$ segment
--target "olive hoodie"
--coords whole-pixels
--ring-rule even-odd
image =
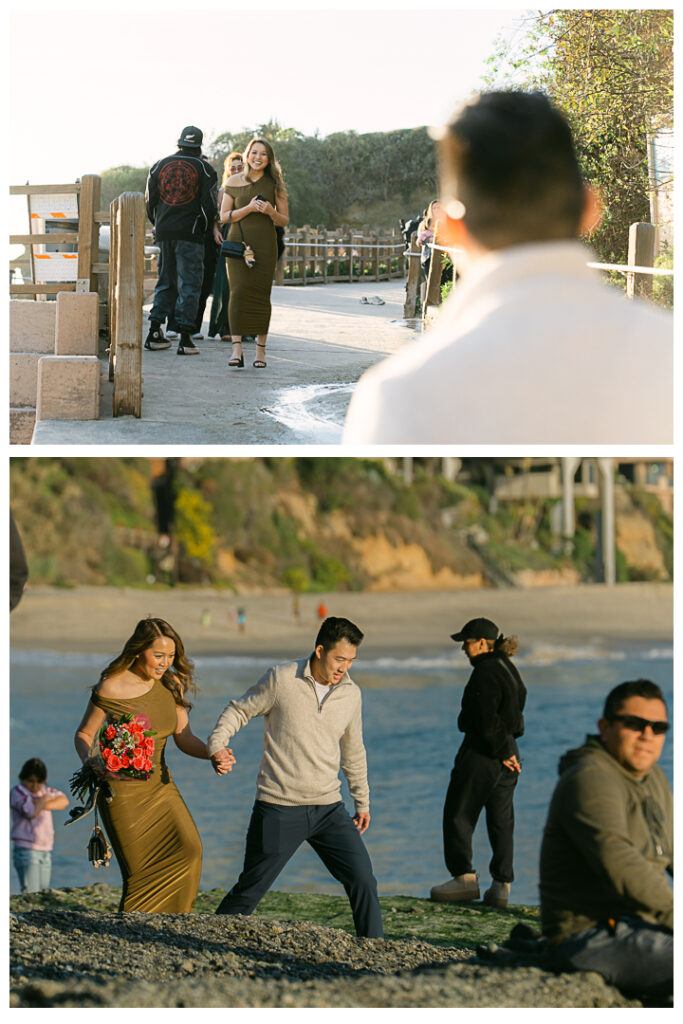
[[[656,764],[645,778],[637,779],[610,755],[598,736],[587,736],[584,746],[567,752],[559,762],[560,778],[551,801],[541,847],[540,870],[541,913],[543,932],[553,944],[596,924],[604,924],[625,916],[636,916],[673,931],[673,893],[665,873],[673,874],[673,797],[663,770]]]
[[[362,738],[361,691],[346,673],[320,704],[308,657],[270,668],[262,678],[241,697],[231,701],[221,714],[208,740],[208,749],[210,756],[228,744],[232,736],[253,717],[264,716],[263,755],[257,778],[257,800],[280,805],[328,805],[341,800],[340,766],[347,780],[357,814],[369,811],[366,753]]]

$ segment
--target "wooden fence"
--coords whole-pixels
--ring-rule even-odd
[[[32,232],[28,234],[10,235],[10,244],[19,244],[27,246],[32,283],[15,284],[10,281],[10,295],[48,295],[66,291],[98,291],[97,275],[102,268],[97,264],[99,225],[109,221],[109,212],[100,211],[101,179],[96,175],[84,175],[79,182],[69,184],[9,186],[10,195],[25,195],[30,209],[30,196],[45,196],[76,195],[78,205],[78,232]],[[36,278],[40,273],[36,268],[36,255],[34,249],[46,245],[77,245],[77,260],[76,281],[53,283],[37,283]],[[30,224],[38,218],[29,217]]]
[[[306,225],[300,228],[285,228],[285,252],[278,263],[276,274],[276,285],[302,284],[360,281],[377,281],[404,277],[406,270],[403,238],[395,230],[375,229],[365,226],[359,231],[346,225],[334,230]]]
[[[629,230],[628,265],[588,263],[589,267],[607,272],[614,271],[626,276],[626,296],[631,299],[635,296],[652,298],[652,276],[673,276],[673,270],[654,268],[655,256],[654,246],[655,228],[651,223],[639,222],[631,225]],[[458,253],[463,250],[444,250],[434,246],[422,302],[422,318],[426,323],[436,312],[436,308],[441,302],[442,257],[447,251],[452,261],[454,279],[457,272]],[[420,249],[413,234],[408,257],[409,262],[406,286],[406,297],[404,307],[404,318],[415,318],[421,282]]]

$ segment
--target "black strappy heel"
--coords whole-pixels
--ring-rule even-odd
[[[268,365],[264,359],[256,359],[252,364],[254,368],[264,368]],[[256,342],[256,348],[261,349],[265,352],[266,345]]]

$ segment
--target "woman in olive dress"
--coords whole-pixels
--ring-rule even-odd
[[[230,290],[229,318],[232,340],[232,352],[228,366],[243,367],[242,339],[243,335],[256,335],[256,358],[252,365],[257,368],[266,367],[265,350],[271,314],[271,292],[277,257],[276,226],[286,226],[289,220],[287,196],[281,170],[271,145],[265,138],[253,138],[244,152],[244,171],[229,178],[225,185],[220,218],[222,223],[229,223],[228,240],[238,242],[244,241],[253,251],[256,263],[250,267],[244,259],[228,258],[227,265]]]
[[[163,754],[167,739],[172,735],[178,748],[190,756],[206,760],[209,756],[204,742],[191,732],[186,691],[194,689],[192,663],[186,656],[181,638],[165,620],[151,617],[140,621],[120,654],[102,672],[75,737],[76,750],[85,764],[96,735],[106,721],[117,722],[122,715],[132,714],[145,730],[154,730],[154,750],[151,756],[152,765],[148,779],[108,774],[107,778],[114,797],[109,803],[100,795],[97,806],[122,873],[123,887],[120,910],[165,913],[186,913],[192,910],[199,886],[202,858],[201,841],[194,822],[171,777]]]

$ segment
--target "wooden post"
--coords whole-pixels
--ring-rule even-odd
[[[143,194],[126,192],[119,197],[117,228],[119,237],[117,245],[116,328],[113,407],[113,415],[130,414],[141,417],[142,382],[141,366],[142,362],[142,311],[144,264],[145,204]]]
[[[353,228],[350,226],[347,227],[348,239],[348,243],[347,247],[348,259],[349,264],[348,269],[349,281],[353,283]]]
[[[406,285],[406,298],[404,306],[404,318],[408,319],[414,318],[416,314],[417,302],[420,280],[420,261],[419,257],[420,247],[417,243],[417,232],[412,233],[410,243],[410,254],[417,254],[408,256],[408,273]]]
[[[339,241],[336,236],[337,232],[335,231],[332,236],[331,239],[333,246],[333,279],[336,283],[340,278],[340,254],[341,250]]]
[[[649,223],[639,222],[631,225],[629,231],[628,264],[632,265],[653,267],[654,260],[655,226]],[[636,295],[640,297],[652,298],[652,275],[646,274],[627,273],[627,297],[632,298]]]
[[[93,265],[98,259],[98,247],[99,225],[95,216],[100,211],[101,179],[98,175],[84,175],[81,180],[79,199],[79,209],[77,291],[98,291],[97,275],[93,272]]]
[[[371,236],[371,242],[378,247],[370,251],[372,257],[374,276],[375,281],[379,281],[379,277],[380,249],[379,250],[380,236],[378,232]]]
[[[307,283],[307,279],[306,275],[309,252],[308,245],[310,228],[307,224],[303,226],[301,240],[302,244],[300,250],[302,255],[300,264],[302,279],[302,283],[305,287]]]
[[[437,249],[432,249],[423,313],[423,320],[426,318],[429,308],[439,306],[441,298],[442,252]]]
[[[116,362],[117,280],[117,273],[119,266],[119,200],[115,198],[110,205],[110,381],[114,381],[114,369]]]

